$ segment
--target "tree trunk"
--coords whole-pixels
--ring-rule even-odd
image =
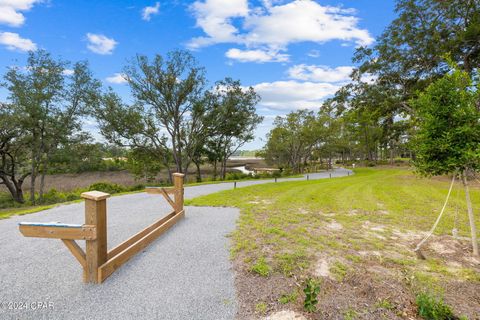
[[[41,176],[39,192],[39,200],[42,201],[43,201],[44,190],[45,184],[45,177],[48,166],[48,161],[46,158],[43,164]]]
[[[467,177],[467,171],[465,170],[462,174],[463,186],[464,184],[466,199],[467,207],[470,225],[473,251],[473,255],[477,257],[479,256],[479,252],[477,238],[477,234],[475,222],[473,212],[472,205],[470,197],[469,188]]]
[[[226,164],[227,160],[225,156],[224,159],[222,161],[222,180],[225,180],[226,176]]]
[[[31,173],[30,191],[30,200],[33,206],[34,204],[35,206],[35,192],[36,174],[37,174],[36,169],[36,162],[33,157],[32,159],[32,163],[31,167],[32,175]]]
[[[196,181],[198,182],[202,182],[201,171],[200,167],[200,163],[199,162],[195,162],[196,170]]]
[[[1,179],[6,187],[10,193],[14,201],[20,203],[24,203],[23,191],[21,188],[21,184],[19,187],[16,183],[9,181],[8,177],[3,177],[2,175]]]
[[[214,182],[217,178],[217,161],[215,158],[214,163],[214,167],[213,178]]]

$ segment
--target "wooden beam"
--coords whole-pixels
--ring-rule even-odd
[[[86,254],[74,240],[62,239],[61,238],[62,241],[66,246],[81,265],[84,268],[86,268]]]
[[[46,225],[24,224],[20,224],[19,227],[20,232],[26,237],[53,238],[59,239],[74,240],[92,240],[96,239],[96,229],[94,225],[80,225],[79,227],[75,227],[55,226],[54,224]]]
[[[130,246],[110,259],[104,264],[99,267],[98,274],[98,283],[102,282],[116,270],[120,267],[136,254],[142,250],[146,247],[176,223],[180,219],[184,216],[184,211],[182,210],[163,223]]]
[[[174,210],[176,209],[176,205],[175,203],[165,191],[164,189],[161,189],[162,193],[161,193],[163,196]]]
[[[146,193],[151,194],[162,194],[164,190],[167,194],[174,194],[175,191],[174,188],[153,187],[152,187],[146,187],[145,190]]]
[[[181,173],[174,173],[173,176],[175,193],[174,194],[174,202],[175,204],[174,209],[178,212],[183,211],[184,203],[184,177],[185,175]]]
[[[146,228],[136,234],[127,240],[123,242],[108,252],[107,256],[108,260],[112,258],[129,247],[129,246],[133,244],[148,234],[168,220],[172,218],[175,214],[175,211],[173,211],[161,219],[158,220]]]
[[[96,239],[86,241],[86,266],[84,274],[84,282],[89,283],[97,283],[99,266],[103,265],[107,260],[107,228],[106,205],[106,199],[110,195],[105,193],[92,191],[94,192],[83,193],[81,197],[85,198],[85,223],[97,226],[96,227]]]

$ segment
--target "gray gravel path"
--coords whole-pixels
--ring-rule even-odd
[[[239,210],[232,208],[186,207],[186,217],[116,272],[101,285],[87,285],[82,283],[82,274],[80,265],[58,239],[24,238],[17,229],[20,221],[83,223],[84,203],[59,206],[58,207],[25,216],[17,216],[0,221],[0,319],[210,319],[233,319],[236,311],[234,276],[230,266],[227,234],[234,230]],[[107,202],[108,222],[108,243],[111,248],[167,213],[170,209],[162,197],[141,193],[109,198]],[[185,188],[185,197],[190,198],[232,188],[234,183],[222,183]],[[240,181],[236,187],[241,187],[270,182],[274,180]],[[310,179],[330,178],[329,173],[316,173],[308,175]],[[336,168],[331,177],[346,176],[350,171]],[[306,179],[303,178],[278,179],[278,181]]]

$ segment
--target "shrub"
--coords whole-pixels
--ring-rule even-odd
[[[138,184],[134,185],[128,188],[128,191],[137,191],[145,189],[145,185],[143,184]]]
[[[436,298],[430,294],[426,293],[421,293],[416,296],[416,301],[418,308],[418,314],[423,318],[427,320],[450,320],[457,319],[454,315],[451,307],[444,303],[443,299]]]
[[[303,290],[305,294],[304,307],[304,309],[308,312],[315,312],[318,301],[317,297],[320,291],[320,284],[317,280],[310,278],[308,278],[305,282],[305,287]]]
[[[56,203],[63,202],[67,201],[67,197],[65,193],[58,192],[54,187],[47,192],[43,194],[43,196],[42,203],[47,204],[51,204]]]
[[[111,194],[113,194],[127,191],[128,190],[124,187],[120,185],[114,183],[104,182],[93,183],[89,188],[89,192],[94,190],[103,192]]]
[[[225,177],[225,180],[240,180],[250,178],[253,176],[240,172],[228,172]]]

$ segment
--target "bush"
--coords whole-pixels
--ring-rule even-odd
[[[103,192],[111,194],[119,193],[128,191],[128,189],[118,184],[106,182],[100,182],[92,184],[89,188],[89,192],[94,190]]]
[[[138,184],[134,185],[128,188],[128,191],[137,191],[145,189],[145,185],[143,184]]]
[[[247,179],[252,177],[252,175],[247,174],[240,172],[228,172],[225,177],[225,180],[238,180]]]
[[[427,293],[421,293],[416,296],[416,301],[418,308],[418,314],[423,318],[427,320],[448,320],[459,319],[455,317],[451,308],[451,307],[444,303],[442,299],[437,298]]]
[[[42,203],[47,204],[51,204],[63,202],[67,201],[67,197],[65,193],[58,192],[54,187],[47,192],[43,194],[43,196]]]

